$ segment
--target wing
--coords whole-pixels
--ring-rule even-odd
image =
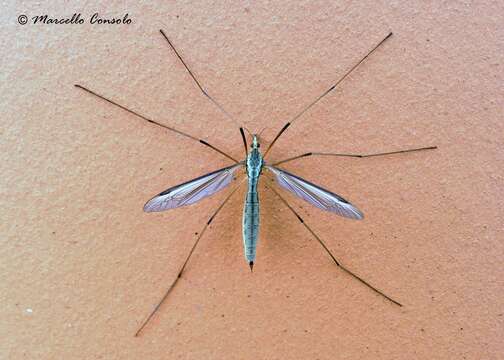
[[[272,166],[266,166],[276,177],[277,183],[282,187],[300,198],[323,210],[333,212],[341,216],[358,220],[363,219],[363,215],[358,209],[343,198],[338,195],[333,193],[288,172]]]
[[[232,166],[220,169],[166,190],[149,200],[144,206],[144,212],[157,212],[192,204],[221,190],[228,186],[232,181],[235,171],[243,165],[237,164]]]

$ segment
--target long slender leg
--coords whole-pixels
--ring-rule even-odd
[[[391,32],[384,38],[373,48],[358,62],[350,69],[332,86],[307,106],[300,112],[289,121],[284,126],[278,133],[270,144],[265,153],[264,154],[264,158],[266,156],[275,143],[290,125],[300,117],[313,106],[332,91],[342,82],[366,59],[381,45],[390,37],[392,36],[392,32]]]
[[[194,74],[190,69],[187,64],[184,60],[168,37],[161,28],[160,32],[166,40],[171,48],[174,52],[189,74],[203,94],[207,98],[229,119],[233,122],[239,127],[241,127],[240,125],[225,109],[222,105],[209,95],[209,93],[205,90],[201,84],[196,78]],[[248,132],[246,128],[244,129]]]
[[[136,112],[110,99],[91,90],[90,90],[83,86],[76,83],[74,86],[105,101],[122,109],[150,123],[158,126],[193,140],[198,142],[208,147],[224,156],[236,163],[240,162],[225,152],[210,144],[204,140],[198,138],[169,126],[162,124]]]
[[[337,266],[369,288],[371,289],[391,302],[399,306],[403,306],[400,303],[386,295],[382,292],[342,265],[339,262],[334,256],[325,244],[305,222],[292,206],[273,188],[266,185],[266,189],[267,188],[277,195],[279,199],[283,202],[298,219],[303,225],[312,235],[320,244],[323,248],[329,255]]]
[[[243,141],[245,152],[246,157],[244,158],[247,159],[248,157],[248,150],[246,138],[242,127],[240,127],[240,133]]]
[[[325,156],[346,157],[361,158],[374,157],[407,153],[411,152],[437,149],[437,146],[430,146],[428,147],[416,148],[396,151],[388,152],[377,153],[365,154],[354,154],[334,153],[314,152],[310,152],[289,158],[273,163],[272,166],[274,166],[291,161],[305,157],[312,156]]]
[[[150,314],[142,324],[135,334],[135,337],[139,336],[139,335],[154,315],[159,309],[170,293],[180,278],[188,262],[199,242],[208,227],[217,215],[232,196],[239,188],[243,183],[243,179],[235,188],[224,200],[211,216],[199,234],[195,242],[182,266],[179,271],[177,276],[171,284],[161,299]]]

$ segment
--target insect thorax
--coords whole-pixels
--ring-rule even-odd
[[[247,158],[247,173],[250,179],[251,178],[257,178],[260,174],[263,164],[263,160],[262,155],[257,148],[254,148],[249,154]]]

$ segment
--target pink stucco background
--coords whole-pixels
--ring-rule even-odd
[[[0,15],[2,34],[1,50],[0,201],[0,359],[501,359],[504,349],[503,211],[504,207],[503,101],[504,3],[485,1],[337,1],[230,1],[166,2],[144,5],[133,2],[6,2]],[[437,151],[370,159],[308,158],[284,165],[286,169],[326,187],[354,202],[367,215],[363,222],[350,221],[315,209],[283,193],[343,264],[404,304],[402,309],[386,301],[338,269],[296,218],[261,185],[260,189],[262,222],[256,267],[252,275],[242,255],[241,218],[244,188],[236,195],[213,222],[174,291],[140,338],[132,335],[168,287],[201,228],[226,194],[222,193],[193,206],[158,214],[142,213],[143,202],[164,189],[229,164],[225,158],[190,140],[150,125],[73,87],[78,82],[147,116],[201,138],[241,158],[243,150],[237,128],[201,95],[158,31],[164,28],[208,91],[253,132],[266,127],[263,136],[266,145],[285,122],[325,90],[389,31],[395,34],[331,94],[300,118],[277,144],[269,159],[276,160],[310,151],[370,153],[437,144]],[[69,16],[75,12],[131,17],[132,25],[19,25],[19,14]]]

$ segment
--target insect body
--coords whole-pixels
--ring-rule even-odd
[[[246,162],[247,164],[248,188],[243,213],[243,224],[242,228],[245,257],[252,271],[256,253],[256,247],[258,239],[258,234],[260,221],[259,214],[259,200],[257,188],[260,174],[261,174],[263,165],[263,158],[261,153],[260,153],[258,140],[256,135],[254,134],[252,144],[252,151],[248,154]]]
[[[259,148],[258,136],[254,135],[252,141],[252,150],[247,156],[246,161],[215,171],[192,180],[165,190],[147,202],[144,207],[145,212],[157,212],[192,204],[221,190],[230,185],[236,170],[246,165],[248,184],[248,188],[243,211],[243,224],[242,228],[245,258],[252,270],[255,261],[260,219],[259,210],[258,181],[264,167],[275,176],[277,184],[298,197],[323,210],[335,213],[341,216],[359,220],[363,218],[362,214],[356,207],[340,196],[331,192],[300,177],[292,174],[275,166],[265,164]],[[246,141],[243,135],[244,142],[246,148]]]

